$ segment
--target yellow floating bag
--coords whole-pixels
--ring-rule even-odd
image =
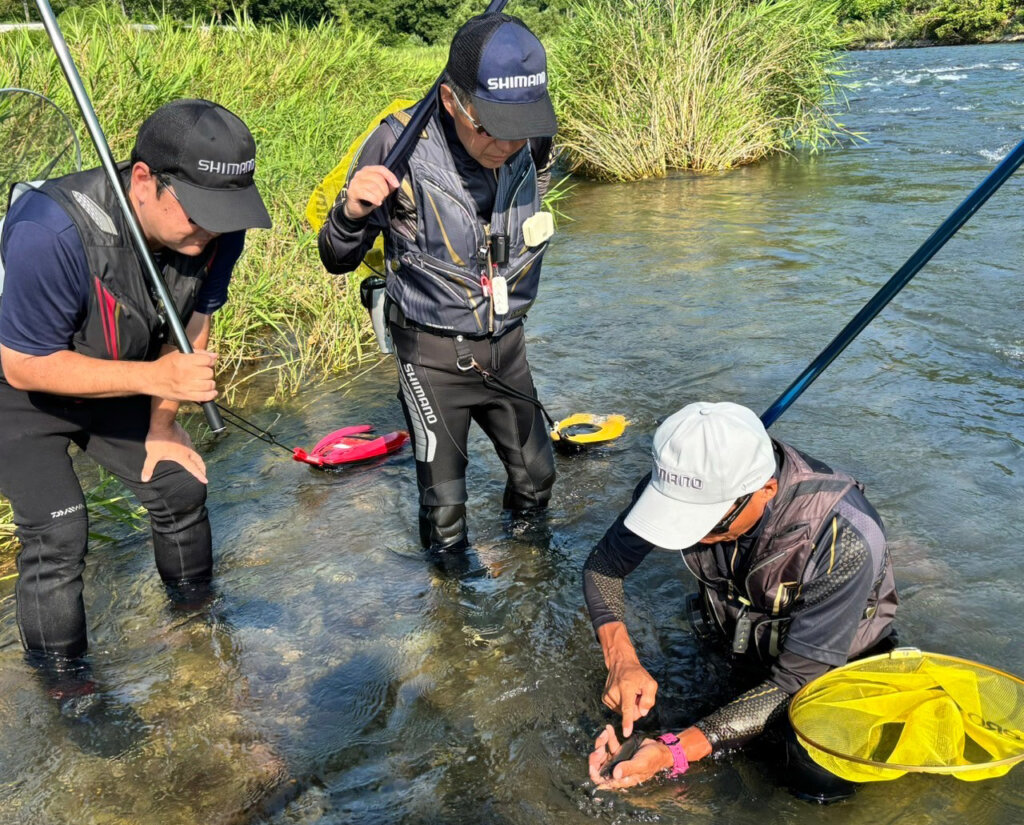
[[[951,774],[962,780],[971,781],[1001,776],[1024,757],[1024,680],[972,661],[901,647],[889,653],[856,661],[827,673],[802,688],[792,699],[788,714],[799,741],[818,764],[842,778],[857,782],[892,780],[911,772]]]
[[[351,143],[346,153],[338,164],[312,192],[305,211],[307,220],[317,232],[325,221],[332,205],[345,184],[350,167],[357,157],[365,141],[386,117],[414,105],[416,101],[401,99],[393,101],[372,119],[369,126]]]

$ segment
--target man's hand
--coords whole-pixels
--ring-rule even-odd
[[[151,426],[145,442],[146,456],[141,475],[141,481],[145,483],[150,481],[156,466],[161,461],[172,461],[178,463],[204,484],[208,483],[204,461],[194,449],[189,434],[176,422],[167,427],[157,427]]]
[[[360,169],[353,175],[346,187],[346,197],[342,207],[346,217],[352,220],[359,220],[367,216],[384,202],[400,185],[396,176],[386,166],[368,166]]]
[[[152,363],[152,381],[145,391],[149,395],[175,402],[190,401],[201,403],[214,400],[218,394],[214,378],[214,365],[218,355],[202,350],[197,350],[189,355],[173,350],[163,355]]]
[[[611,779],[601,776],[602,767],[615,758],[621,746],[612,726],[608,725],[595,741],[593,750],[588,757],[589,776],[599,789],[619,789],[634,786],[649,779],[659,772],[672,767],[674,760],[671,752],[665,744],[650,738],[644,739],[640,747],[631,759],[616,764],[611,773]]]
[[[622,734],[627,737],[632,734],[634,721],[647,715],[654,706],[658,688],[658,684],[638,661],[616,660],[610,664],[602,699],[605,705],[622,716]]]

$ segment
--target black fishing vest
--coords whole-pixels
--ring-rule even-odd
[[[824,529],[841,498],[854,486],[863,489],[853,478],[804,455],[788,445],[774,441],[783,454],[782,469],[773,508],[744,567],[742,582],[723,575],[716,561],[714,546],[700,546],[682,552],[683,559],[700,584],[704,608],[720,632],[733,641],[735,653],[769,663],[778,658],[790,623],[789,611],[799,592],[818,537]],[[869,649],[884,636],[895,614],[897,599],[890,557],[886,550],[883,560],[874,559],[878,573],[848,655],[852,658]],[[741,622],[745,632],[737,633],[737,627]]]
[[[548,242],[530,248],[525,245],[522,224],[539,210],[540,202],[535,165],[528,144],[500,168],[494,207],[488,224],[477,219],[476,205],[459,176],[436,114],[429,122],[408,161],[409,176],[402,189],[413,199],[417,226],[395,226],[386,234],[387,280],[386,291],[409,321],[441,331],[476,336],[499,335],[526,315],[535,300],[539,284],[539,263]],[[497,315],[488,279],[496,275],[506,278],[509,311]],[[494,267],[490,236],[501,235],[507,239],[507,262]],[[385,119],[397,137],[401,134],[409,112]]]
[[[38,189],[57,202],[66,212],[78,231],[87,257],[90,285],[86,315],[73,337],[70,349],[88,356],[113,360],[154,360],[168,339],[169,328],[150,288],[124,217],[101,167],[46,181]],[[216,251],[216,239],[198,256],[189,256],[166,249],[159,253],[158,266],[182,324],[187,324]],[[122,163],[117,167],[124,181],[130,164]]]

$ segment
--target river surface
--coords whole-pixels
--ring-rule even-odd
[[[0,823],[255,823],[338,825],[342,823],[779,823],[1011,823],[1024,821],[1024,768],[981,784],[923,775],[865,787],[851,800],[823,810],[798,801],[778,786],[765,759],[746,752],[696,765],[683,780],[619,793],[590,794],[584,760],[593,736],[610,717],[599,701],[605,670],[581,601],[582,562],[647,469],[656,421],[694,399],[734,400],[762,412],[1024,134],[1024,44],[851,54],[846,126],[865,138],[816,154],[798,153],[722,175],[688,175],[624,185],[579,184],[563,208],[569,213],[548,255],[541,298],[527,325],[539,392],[552,412],[622,412],[633,422],[618,444],[580,458],[559,458],[559,478],[547,526],[515,523],[501,516],[502,468],[478,430],[472,435],[469,480],[474,575],[461,577],[427,563],[417,546],[414,467],[408,450],[378,465],[331,476],[308,469],[238,432],[206,448],[217,549],[217,599],[203,610],[170,608],[141,535],[94,549],[86,576],[92,663],[109,712],[94,722],[61,719],[21,658],[11,582],[0,583]],[[858,475],[887,524],[902,598],[899,625],[904,641],[1024,674],[1022,555],[1024,548],[1024,355],[1022,255],[1024,176],[1013,177],[773,427],[774,434]],[[677,556],[652,556],[627,582],[630,628],[644,661],[662,685],[654,727],[679,729],[728,695],[719,662],[698,650],[677,607],[691,587]],[[291,442],[307,446],[336,426],[367,421],[385,430],[403,427],[392,364],[386,361],[354,383],[309,390],[280,414],[251,413]],[[127,739],[120,756],[101,756],[105,737]]]

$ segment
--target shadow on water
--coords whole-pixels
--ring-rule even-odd
[[[621,441],[583,457],[558,459],[559,481],[546,524],[522,524],[500,517],[501,467],[480,432],[471,437],[471,575],[456,575],[425,558],[417,546],[415,475],[409,450],[370,468],[328,475],[304,468],[238,433],[207,447],[217,547],[217,599],[203,609],[182,612],[169,607],[143,539],[134,536],[90,554],[87,591],[94,673],[101,690],[142,725],[140,737],[118,756],[104,759],[77,746],[20,656],[11,583],[0,583],[0,822],[293,824],[626,822],[861,825],[1019,822],[1024,811],[1024,773],[974,785],[947,778],[911,777],[864,787],[853,800],[827,809],[810,808],[779,789],[758,753],[734,754],[696,765],[680,783],[659,782],[624,794],[591,793],[584,755],[609,714],[599,700],[605,673],[579,592],[582,561],[645,473],[655,423],[688,400],[730,398],[762,411],[1022,135],[1024,47],[1002,46],[851,55],[850,126],[870,139],[816,155],[799,154],[729,173],[575,189],[546,265],[542,294],[527,326],[539,392],[553,411],[623,412],[632,422]],[[774,427],[776,434],[859,475],[887,523],[903,598],[900,630],[907,641],[1024,673],[1019,635],[1024,596],[1014,574],[1024,528],[1020,491],[1024,460],[1024,335],[1020,332],[1021,183],[1013,178]],[[727,663],[697,648],[677,607],[688,583],[675,556],[649,559],[627,582],[630,631],[662,690],[650,730],[680,727],[712,707],[729,688]],[[403,427],[390,362],[340,393],[330,386],[303,394],[274,428],[299,445],[341,424],[372,422],[384,431]]]

